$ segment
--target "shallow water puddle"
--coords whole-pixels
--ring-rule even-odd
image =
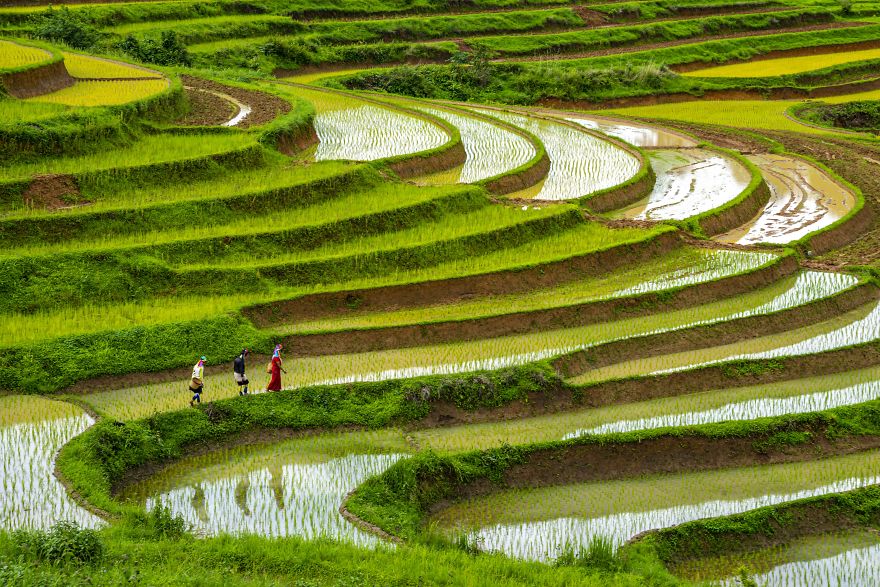
[[[785,545],[742,555],[711,559],[699,559],[674,569],[674,574],[696,581],[716,580],[724,577],[717,584],[733,587],[741,585],[737,577],[740,568],[744,568],[750,577],[763,587],[807,587],[822,586],[860,587],[880,584],[880,565],[875,564],[880,558],[880,535],[875,531],[862,530],[849,532],[806,537]]]
[[[543,561],[554,559],[568,546],[576,551],[598,536],[608,538],[616,548],[640,532],[669,527],[699,519],[731,515],[775,504],[874,485],[880,482],[880,462],[877,451],[811,462],[706,472],[613,482],[547,488],[499,494],[457,505],[437,517],[441,524],[455,533],[455,527],[483,526],[466,533],[468,540],[486,550],[500,552],[518,558]],[[559,517],[549,505],[521,508],[519,503],[526,499],[571,500],[555,510],[569,515]],[[503,519],[504,523],[480,524],[481,519]],[[608,502],[600,503],[593,501],[607,494]]]
[[[655,186],[649,196],[636,204],[615,214],[616,217],[652,220],[685,219],[714,209],[736,198],[750,184],[751,176],[747,168],[735,160],[717,152],[704,149],[679,149],[675,150],[659,150],[650,152],[649,157],[656,176]]]
[[[503,112],[475,109],[479,112],[495,117],[533,133],[543,142],[551,162],[548,174],[544,182],[537,188],[516,194],[510,197],[526,197],[545,200],[563,200],[580,198],[601,190],[621,184],[633,177],[639,171],[640,163],[636,157],[610,142],[560,123]]]
[[[314,124],[319,140],[315,156],[315,161],[332,160],[370,161],[429,150],[443,145],[450,139],[443,130],[430,122],[394,111],[370,105],[320,112],[315,117]]]
[[[47,529],[60,521],[73,521],[83,527],[96,528],[102,526],[104,522],[80,507],[69,497],[65,489],[54,475],[55,455],[64,444],[87,429],[94,422],[92,418],[73,405],[34,397],[11,396],[0,398],[0,485],[0,529]]]
[[[160,502],[184,518],[196,533],[207,536],[222,534],[255,534],[272,537],[297,536],[309,539],[323,537],[345,540],[361,545],[376,545],[379,538],[362,531],[344,519],[338,512],[346,494],[367,478],[382,472],[405,455],[402,451],[408,450],[399,434],[386,431],[374,433],[335,434],[283,442],[276,445],[246,446],[184,461],[155,477],[126,490],[123,498],[145,502],[150,511]]]
[[[696,141],[682,135],[677,134],[658,127],[640,125],[632,121],[623,122],[608,118],[578,115],[566,117],[566,120],[583,126],[618,138],[636,146],[644,148],[692,148],[697,146]]]
[[[537,153],[530,142],[520,135],[485,121],[440,109],[428,108],[418,108],[435,117],[443,119],[458,128],[466,152],[467,158],[456,181],[463,183],[472,183],[511,171],[529,162]]]
[[[743,244],[770,243],[782,244],[792,242],[832,224],[849,213],[855,207],[856,199],[852,192],[836,182],[823,171],[799,158],[772,154],[750,155],[748,158],[759,167],[771,191],[771,198],[764,210],[752,221],[734,230],[716,237],[719,241]]]

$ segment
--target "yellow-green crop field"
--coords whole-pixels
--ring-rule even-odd
[[[31,47],[8,41],[0,40],[0,70],[36,64],[47,61],[51,58],[51,54],[46,50],[34,47]]]
[[[880,49],[867,49],[859,51],[849,51],[773,59],[760,59],[739,63],[735,63],[691,71],[683,75],[693,77],[727,77],[736,78],[769,77],[794,74],[826,68],[853,62],[880,59]]]
[[[71,77],[84,79],[137,78],[151,77],[160,78],[161,74],[152,70],[106,59],[87,56],[77,53],[63,52],[65,66]]]
[[[74,106],[90,107],[120,105],[148,98],[165,90],[169,84],[168,80],[162,79],[154,80],[106,81],[82,81],[62,90],[28,99],[29,101]]]

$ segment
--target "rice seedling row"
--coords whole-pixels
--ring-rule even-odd
[[[443,119],[457,127],[467,154],[467,159],[456,181],[462,183],[473,183],[508,172],[528,163],[536,154],[534,146],[523,137],[508,130],[479,119],[436,108],[418,108],[433,116]]]
[[[654,150],[649,153],[650,162],[656,175],[655,186],[647,198],[615,214],[615,216],[645,220],[683,220],[717,208],[736,198],[750,184],[751,174],[747,168],[732,158],[716,152],[703,149],[677,149],[673,150]]]
[[[871,60],[880,58],[880,49],[875,48],[856,51],[844,51],[813,55],[767,59],[737,63],[695,70],[683,75],[694,77],[719,77],[738,78],[771,77],[793,74],[822,69],[851,62]]]
[[[854,284],[855,278],[830,274],[838,278],[821,278],[801,277],[784,280],[772,286],[736,298],[653,316],[651,321],[635,318],[569,329],[537,332],[531,334],[452,344],[347,355],[290,358],[285,365],[290,374],[285,381],[286,387],[395,379],[434,374],[456,374],[523,364],[630,337],[671,331],[782,310],[832,295]],[[120,389],[90,394],[82,398],[98,411],[119,419],[135,419],[180,406],[185,396],[185,382],[156,384],[130,389]],[[236,390],[228,376],[206,376],[206,398],[230,397]],[[253,383],[253,389],[264,389],[266,379],[258,372]],[[127,401],[131,397],[138,397],[136,402]]]
[[[8,530],[23,529],[47,529],[59,521],[72,521],[82,526],[95,528],[104,525],[102,521],[78,506],[53,474],[55,454],[62,445],[91,425],[93,420],[76,407],[49,400],[16,396],[0,397],[0,510],[0,529]]]
[[[167,79],[142,80],[80,81],[69,87],[50,93],[27,99],[32,102],[56,104],[70,106],[90,107],[120,105],[142,100],[161,93],[169,87],[169,83]]]
[[[575,437],[588,433],[597,434],[671,426],[680,426],[717,421],[750,420],[778,413],[796,413],[864,402],[877,397],[880,368],[872,367],[860,370],[766,384],[693,393],[687,388],[680,389],[678,394],[663,398],[591,408],[585,408],[540,416],[413,431],[412,435],[420,446],[443,452],[454,452],[495,448],[508,444],[536,443]]]
[[[0,70],[16,68],[48,62],[53,55],[48,51],[40,48],[23,45],[9,41],[4,40],[0,40]]]
[[[380,543],[378,538],[355,527],[340,515],[339,508],[346,494],[368,477],[381,473],[409,451],[401,435],[393,431],[376,432],[326,435],[267,446],[246,446],[178,463],[173,469],[125,491],[124,498],[146,504],[148,511],[161,503],[176,515],[180,515],[201,535],[234,534],[257,534],[265,536],[298,536],[309,539],[324,537],[348,541],[363,546],[374,546]]]
[[[799,158],[769,154],[752,155],[748,158],[759,167],[771,191],[771,198],[764,210],[752,222],[717,237],[717,240],[742,244],[770,243],[785,244],[795,241],[834,223],[852,211],[857,203],[852,191],[841,185],[815,166]]]
[[[293,323],[281,330],[286,333],[309,332],[347,328],[365,328],[483,317],[498,314],[500,309],[507,313],[528,311],[634,295],[697,284],[754,270],[774,260],[776,254],[690,248],[688,247],[653,260],[605,275],[560,285],[553,288],[513,295],[489,296],[455,304],[429,305],[418,308],[377,313],[361,313],[354,311],[343,316]]]
[[[506,492],[462,502],[434,518],[448,531],[464,530],[468,541],[483,549],[531,560],[552,560],[565,550],[586,548],[594,537],[601,537],[618,547],[634,536],[647,530],[671,527],[688,521],[740,513],[766,506],[873,485],[880,482],[877,452],[870,452],[803,463],[764,466],[699,473],[650,477],[641,479]]]
[[[163,78],[160,73],[146,68],[108,59],[93,57],[78,53],[62,52],[64,59],[65,67],[70,75],[75,78],[86,79],[99,79],[144,78],[148,77]]]
[[[760,585],[768,587],[794,587],[819,584],[855,586],[876,584],[880,579],[875,561],[880,554],[880,538],[874,531],[856,530],[807,537],[779,547],[742,555],[708,560],[699,559],[686,565],[675,567],[675,574],[694,580],[717,580],[718,584],[732,587],[739,584],[739,569],[745,569],[748,576]]]
[[[551,163],[549,172],[543,183],[524,194],[511,194],[511,197],[528,197],[541,200],[567,200],[576,199],[625,182],[637,174],[640,167],[638,159],[630,153],[608,141],[557,122],[509,113],[475,109],[475,111],[490,115],[528,131],[537,136],[544,144]]]

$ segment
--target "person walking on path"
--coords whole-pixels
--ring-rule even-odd
[[[267,372],[271,373],[271,378],[266,391],[281,391],[281,372],[288,373],[283,368],[283,363],[280,354],[283,347],[282,344],[277,344],[274,351],[271,361],[268,367]]]
[[[201,403],[200,396],[203,390],[203,385],[204,365],[206,361],[206,357],[203,355],[193,368],[189,389],[194,394],[190,402],[190,406],[193,407],[196,402]]]
[[[233,366],[233,372],[235,381],[239,388],[239,396],[248,395],[248,388],[249,382],[245,373],[245,360],[249,352],[246,347],[234,361]]]

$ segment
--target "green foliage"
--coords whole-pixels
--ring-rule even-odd
[[[192,59],[186,47],[180,40],[174,31],[162,31],[160,39],[145,39],[140,41],[130,34],[119,44],[118,48],[139,61],[167,66],[192,66]]]
[[[798,116],[816,124],[852,130],[880,133],[880,101],[856,101],[840,104],[811,104],[797,111]]]
[[[12,534],[12,538],[19,551],[24,557],[61,565],[73,563],[93,564],[99,562],[104,554],[104,545],[96,531],[89,529],[80,529],[76,523],[63,521],[58,523],[48,532],[19,530]]]
[[[612,542],[609,538],[600,535],[592,537],[587,547],[582,547],[576,551],[570,546],[564,548],[554,562],[554,566],[579,566],[609,572],[616,572],[622,570],[623,563]]]
[[[33,33],[36,37],[50,41],[63,43],[73,48],[82,49],[89,49],[99,40],[100,34],[97,30],[77,13],[73,12],[66,5],[56,10],[51,7],[47,10],[34,16],[32,21]]]
[[[809,431],[781,431],[772,435],[767,438],[754,443],[754,447],[757,452],[765,454],[772,452],[778,452],[783,450],[787,447],[792,447],[810,442],[813,438],[813,434]]]

